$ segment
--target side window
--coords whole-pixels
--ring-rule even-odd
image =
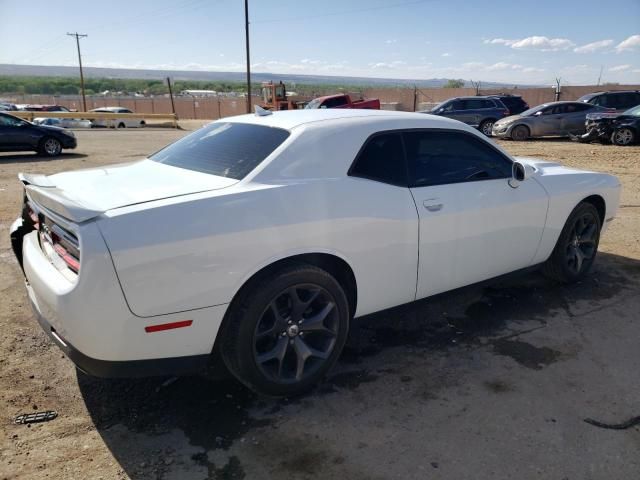
[[[446,104],[442,107],[444,111],[450,112],[451,111],[455,110],[460,109],[460,102],[458,101],[453,101]]]
[[[491,108],[495,108],[499,107],[498,102],[491,100],[482,100],[482,108],[491,109]]]
[[[347,102],[346,97],[342,96],[341,97],[328,99],[322,104],[328,108],[333,108],[341,106],[347,104]]]
[[[465,105],[464,109],[468,110],[473,110],[485,108],[483,104],[483,100],[479,99],[469,99],[464,101]]]
[[[4,115],[0,116],[0,126],[13,127],[17,127],[24,123],[23,121],[17,118],[9,116],[5,116]]]
[[[369,179],[400,186],[407,186],[406,169],[401,134],[399,133],[383,133],[369,138],[359,154],[349,172],[349,175]]]
[[[574,103],[576,104],[571,104],[572,110],[574,112],[580,112],[588,110],[592,108],[591,104],[581,103]]]
[[[560,104],[562,105],[557,105],[553,107],[552,114],[562,114],[567,113],[567,105],[565,104]]]
[[[598,106],[606,106],[605,103],[606,96],[602,95],[598,96],[597,96],[589,100],[588,103]]]
[[[447,184],[502,178],[510,178],[512,169],[512,162],[498,151],[483,141],[463,132],[428,130],[423,131],[413,131],[404,133],[404,137],[409,175],[409,186],[414,187]]]

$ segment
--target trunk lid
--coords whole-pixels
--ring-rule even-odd
[[[49,176],[39,175],[21,175],[20,178],[35,201],[68,219],[75,221],[84,221],[108,210],[146,202],[224,188],[236,184],[237,180],[194,171],[159,163],[146,159],[141,161],[98,168],[67,172]]]

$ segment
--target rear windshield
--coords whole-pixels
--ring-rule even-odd
[[[174,166],[238,180],[242,179],[288,138],[289,132],[283,129],[264,126],[240,123],[212,123],[168,146],[150,157],[154,161]]]

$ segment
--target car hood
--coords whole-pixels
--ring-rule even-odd
[[[63,216],[75,221],[83,221],[105,211],[126,206],[179,196],[224,188],[236,184],[237,180],[193,171],[160,163],[146,159],[141,161],[98,168],[67,172],[49,176],[35,175],[20,175],[21,179],[37,202]]]
[[[38,124],[37,123],[33,123],[34,126],[38,127],[41,131],[50,132],[55,132],[68,135],[68,131],[64,128],[55,126]]]
[[[513,115],[506,117],[496,121],[494,125],[503,125],[515,122],[515,121],[521,119],[526,118],[528,117],[524,117],[521,115]]]

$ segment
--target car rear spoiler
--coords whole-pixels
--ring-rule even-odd
[[[94,208],[89,205],[83,204],[68,196],[62,189],[58,188],[46,175],[36,174],[25,174],[21,173],[17,176],[24,185],[27,196],[38,205],[55,213],[73,222],[80,223],[100,215],[104,210]]]

